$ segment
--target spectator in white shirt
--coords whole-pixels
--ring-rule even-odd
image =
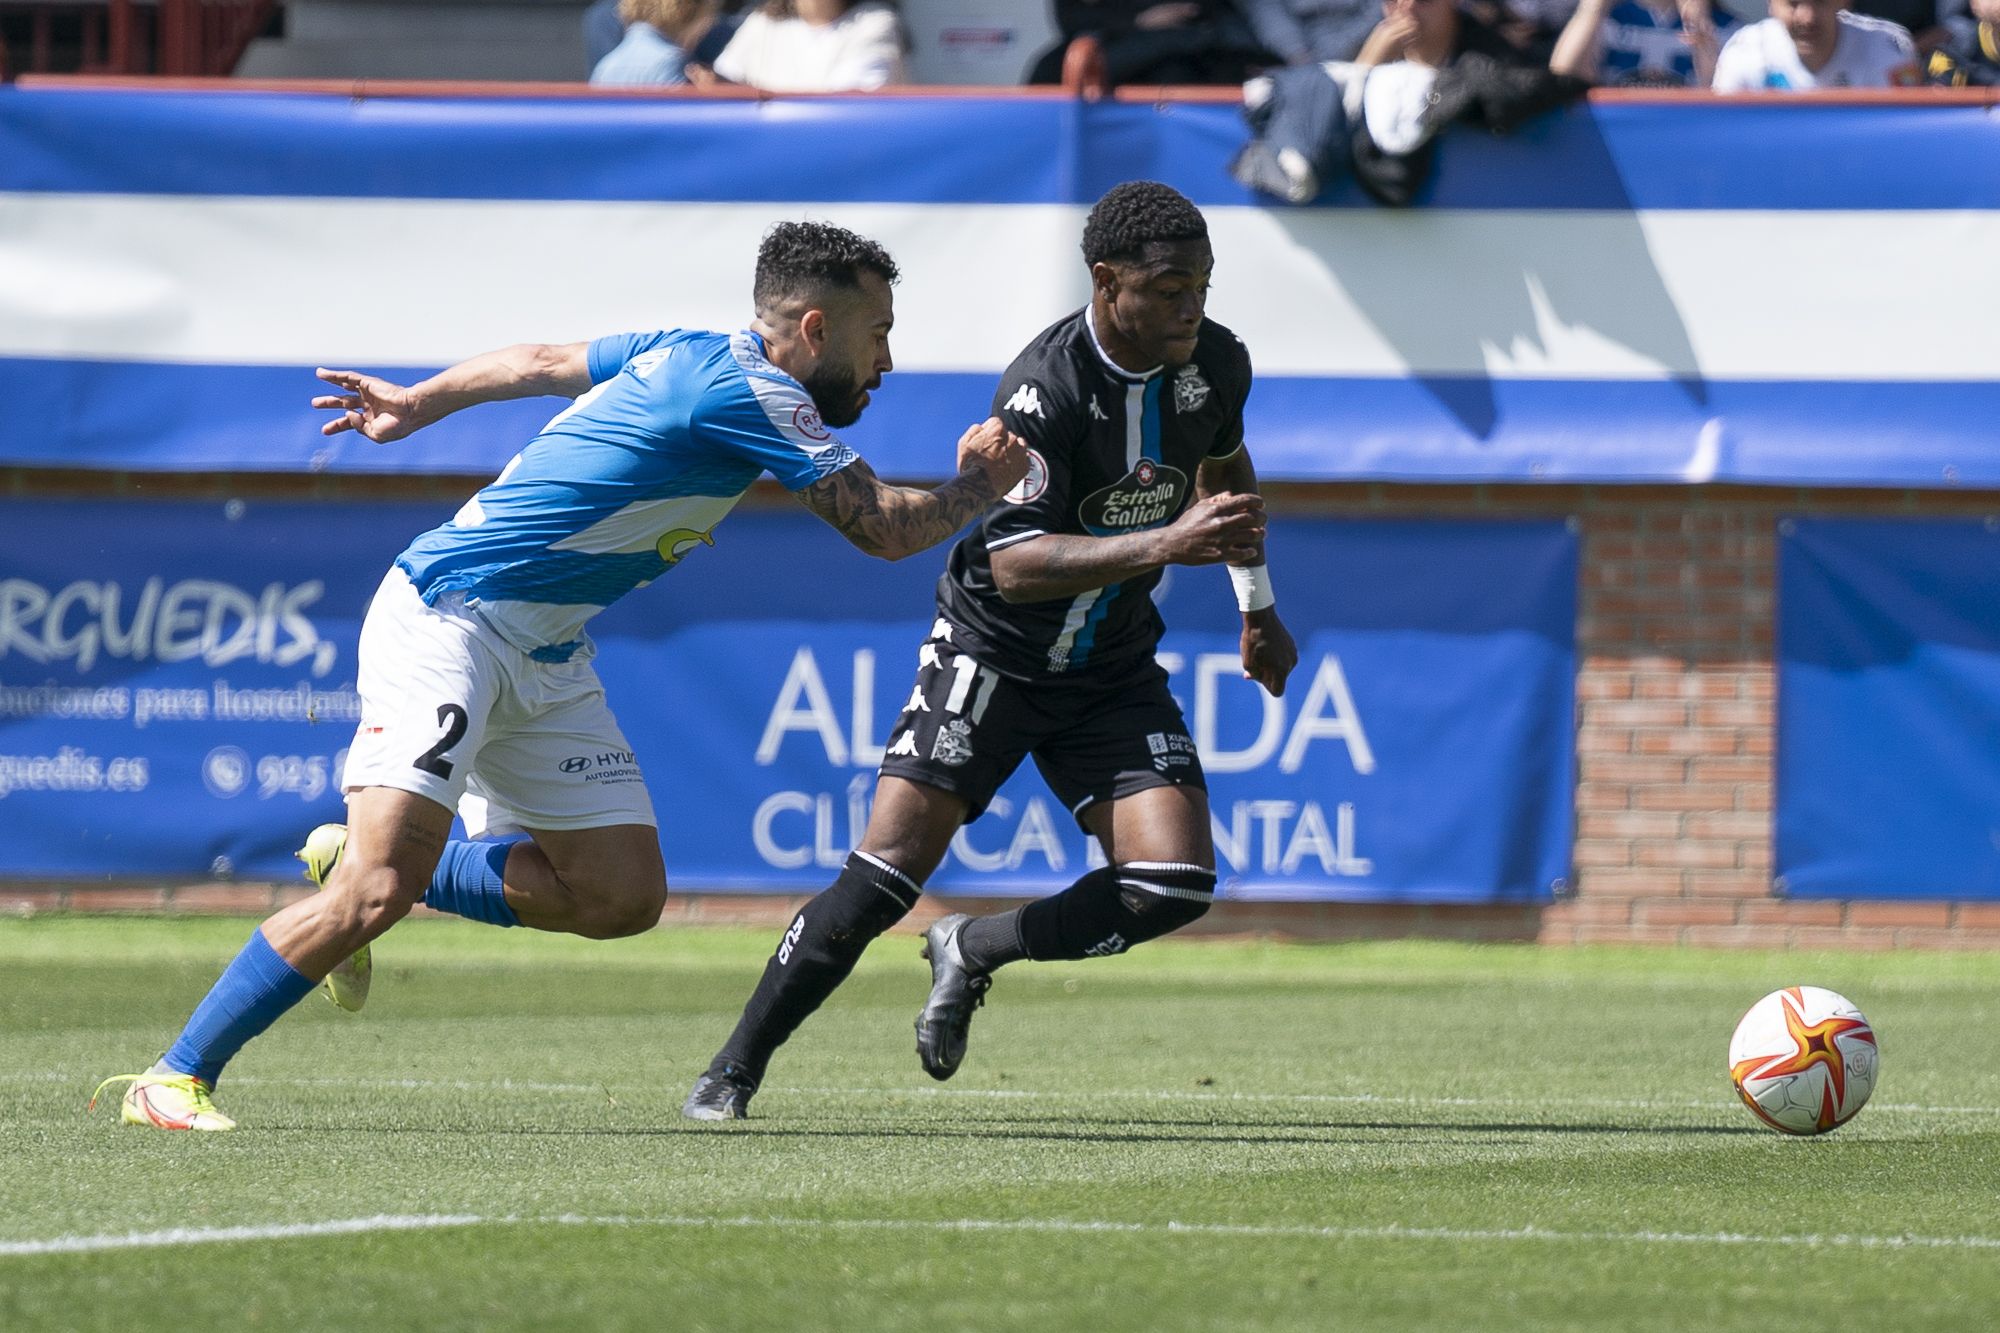
[[[904,39],[896,11],[874,0],[769,0],[746,18],[710,68],[691,64],[688,75],[694,84],[740,83],[775,92],[819,92],[869,90],[904,81]]]
[[[1922,81],[1910,33],[1895,23],[1848,13],[1842,0],[1770,0],[1771,18],[1745,26],[1726,42],[1717,60],[1713,89],[1718,92],[1811,90],[1817,88],[1876,88],[1911,85]]]

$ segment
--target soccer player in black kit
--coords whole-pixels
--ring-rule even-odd
[[[832,885],[804,907],[781,940],[733,1033],[689,1094],[682,1114],[699,1120],[741,1119],[773,1053],[848,975],[869,943],[910,911],[960,825],[976,819],[1020,761],[1031,756],[1050,787],[1101,845],[1108,862],[1054,896],[987,917],[945,916],[925,936],[934,986],[916,1025],[919,1058],[932,1078],[950,1079],[963,1059],[971,1017],[1003,964],[1111,955],[1189,924],[1207,912],[1217,885],[1206,790],[1198,754],[1154,654],[1164,627],[1150,596],[1167,565],[1229,565],[1242,616],[1243,673],[1279,696],[1298,655],[1275,611],[1264,561],[1265,513],[1243,437],[1243,408],[1252,382],[1248,352],[1230,331],[1203,318],[1213,263],[1204,217],[1184,196],[1157,182],[1128,182],[1107,192],[1087,217],[1081,246],[1092,277],[1091,303],[1037,336],[1010,365],[994,398],[994,412],[1030,445],[1030,474],[957,543],[938,585],[938,619],[922,648],[916,688],[891,732],[864,838]]]

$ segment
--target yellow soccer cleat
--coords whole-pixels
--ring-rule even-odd
[[[349,958],[341,962],[324,979],[322,988],[335,1004],[345,1010],[357,1012],[363,1008],[368,997],[372,975],[371,947],[365,944]],[[296,855],[305,865],[305,877],[317,887],[323,888],[341,857],[347,837],[345,825],[329,823],[316,827]]]
[[[130,1084],[122,1099],[121,1117],[124,1123],[161,1129],[213,1132],[234,1130],[237,1122],[218,1111],[211,1098],[209,1085],[192,1075],[156,1071],[136,1075],[114,1076],[97,1086],[87,1109],[93,1110],[104,1088],[123,1081]]]

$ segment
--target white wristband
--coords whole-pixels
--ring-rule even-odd
[[[1274,606],[1275,597],[1267,566],[1261,564],[1253,567],[1227,567],[1233,585],[1239,610],[1245,614]]]

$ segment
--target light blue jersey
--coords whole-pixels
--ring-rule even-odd
[[[447,523],[418,537],[396,560],[430,606],[451,598],[537,660],[565,661],[589,648],[582,627],[592,615],[713,541],[712,532],[755,480],[767,471],[790,490],[803,489],[855,461],[855,453],[827,430],[803,385],[770,362],[756,334],[679,331],[613,335],[590,343],[587,362],[594,386],[554,420]]]

